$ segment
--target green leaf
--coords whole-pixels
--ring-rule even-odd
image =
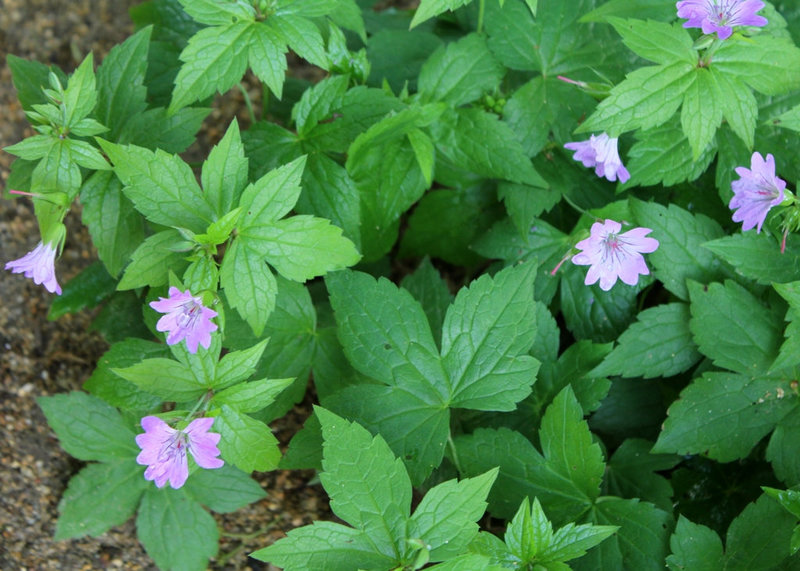
[[[144,84],[150,40],[153,28],[149,27],[141,30],[122,43],[112,48],[97,70],[97,105],[95,109],[95,117],[109,129],[108,138],[118,142],[120,134],[129,120],[147,108],[147,89]]]
[[[139,451],[134,434],[124,421],[118,411],[97,397],[81,392],[74,391],[69,393],[37,398],[37,402],[46,416],[48,423],[58,437],[62,448],[76,458],[86,461],[104,461],[134,457]]]
[[[226,464],[216,469],[200,469],[192,473],[185,485],[184,490],[189,497],[199,503],[218,513],[231,513],[246,505],[260,500],[267,496],[261,486],[246,474],[230,465]]]
[[[439,358],[438,351],[430,330],[430,326],[420,304],[406,291],[399,288],[384,278],[377,280],[362,272],[343,271],[327,275],[326,281],[338,328],[338,335],[348,359],[355,368],[364,374],[388,385],[420,385],[425,395],[436,396],[443,401],[450,395],[450,385]]]
[[[212,400],[213,404],[217,406],[226,405],[241,413],[251,413],[261,410],[272,403],[277,395],[292,383],[295,379],[265,379],[238,384],[215,394]]]
[[[722,237],[724,233],[717,222],[701,214],[695,215],[673,204],[667,207],[654,203],[647,203],[636,200],[630,200],[630,208],[638,224],[653,230],[652,235],[660,241],[660,247],[648,256],[648,262],[653,266],[653,275],[664,284],[667,289],[683,300],[688,300],[689,294],[686,284],[687,279],[708,283],[725,275],[718,261],[710,252],[702,248],[702,244],[714,239]]]
[[[23,109],[29,112],[35,104],[44,104],[48,101],[42,89],[48,85],[48,76],[50,72],[55,73],[62,83],[66,83],[66,77],[62,71],[55,66],[48,66],[36,61],[29,61],[9,53],[6,57],[6,61],[11,72],[13,84],[17,92],[17,96]]]
[[[739,78],[755,90],[766,95],[777,95],[797,89],[800,85],[800,50],[788,39],[763,34],[746,39],[742,38],[724,42],[714,54],[710,67],[731,78]]]
[[[786,329],[785,334],[786,339],[781,346],[778,358],[777,357],[770,369],[772,371],[777,371],[785,367],[796,365],[800,360],[800,292],[797,291],[800,284],[795,282],[790,284],[772,284],[776,291],[789,303],[790,307],[786,315],[786,320],[790,322]]]
[[[100,145],[114,164],[114,171],[125,185],[124,192],[140,212],[153,222],[169,226],[186,228],[198,233],[202,232],[214,218],[213,211],[206,201],[191,169],[180,157],[166,153],[158,149],[154,152],[144,148],[131,145],[122,146],[100,140]]]
[[[131,263],[126,267],[122,278],[116,287],[120,290],[134,289],[148,285],[155,287],[168,283],[168,272],[182,273],[188,263],[186,259],[186,252],[179,251],[185,246],[186,242],[177,230],[170,229],[156,233],[144,240],[136,249],[131,256]]]
[[[128,143],[152,149],[158,148],[169,153],[181,153],[195,141],[195,135],[200,128],[202,123],[211,110],[207,108],[185,108],[168,115],[165,109],[160,107],[147,110],[135,116],[126,122],[117,142]]]
[[[385,81],[395,93],[402,91],[404,85],[408,85],[409,90],[413,92],[417,90],[417,80],[421,67],[431,54],[443,45],[443,41],[435,34],[418,30],[412,31],[405,29],[380,29],[371,35],[367,44],[367,56],[371,66],[368,84],[372,86],[379,86]]]
[[[99,151],[84,141],[69,139],[65,139],[62,144],[69,149],[69,153],[72,160],[78,165],[87,169],[100,170],[110,170],[112,167],[108,164]]]
[[[246,21],[239,21],[223,26],[216,26],[202,29],[192,36],[188,44],[179,55],[183,63],[175,79],[175,87],[169,107],[168,112],[172,113],[193,102],[208,97],[216,91],[222,92],[226,91],[242,78],[247,67],[249,50],[251,60],[255,60],[255,56],[264,57],[264,53],[258,52],[257,47],[263,47],[262,26]],[[254,70],[261,79],[266,80],[259,72],[263,72],[265,64],[253,65]]]
[[[800,279],[800,250],[796,248],[788,248],[782,254],[776,241],[767,234],[759,234],[755,232],[742,232],[703,244],[703,247],[708,249],[734,267],[739,274],[763,284],[792,282]]]
[[[247,322],[256,336],[260,336],[270,315],[274,309],[277,292],[275,277],[264,261],[262,253],[251,247],[245,239],[237,238],[225,253],[220,271],[220,283],[229,302]]]
[[[197,503],[189,499],[184,491],[180,490],[149,488],[144,495],[136,519],[137,536],[149,555],[161,569],[201,569],[207,567],[209,558],[217,555],[219,534],[214,518]]]
[[[717,366],[733,370],[744,375],[757,375],[768,370],[776,358],[782,339],[783,326],[780,317],[762,305],[757,298],[735,282],[727,281],[723,284],[715,283],[704,286],[690,280],[691,314],[690,329],[701,352],[712,359]],[[725,331],[725,335],[721,337],[719,331]]]
[[[238,122],[234,120],[219,143],[212,148],[207,159],[203,164],[201,180],[206,200],[211,206],[217,218],[221,218],[233,209],[248,181],[248,161],[245,155],[239,132]]]
[[[265,339],[260,342],[244,350],[229,352],[221,359],[216,367],[214,383],[214,388],[219,391],[248,379],[254,373],[269,339]]]
[[[469,3],[472,0],[421,0],[420,4],[415,13],[410,25],[413,28],[429,19],[446,11],[452,11]]]
[[[673,490],[668,479],[656,472],[669,470],[681,461],[681,457],[670,454],[654,454],[650,452],[653,445],[650,441],[634,438],[627,438],[614,453],[608,463],[606,474],[606,482],[609,493],[626,498],[639,498],[652,503],[666,511],[671,511],[673,504]]]
[[[790,390],[785,381],[744,377],[733,373],[716,373],[708,372],[684,389],[679,399],[672,404],[660,435],[652,451],[658,453],[696,454],[701,453],[720,462],[726,462],[745,457],[760,439],[767,435],[784,416],[792,409],[793,403],[781,397]]]
[[[252,6],[244,2],[212,0],[178,0],[185,11],[196,21],[209,26],[217,26],[229,24],[238,20],[252,21],[255,17],[255,12]]]
[[[610,16],[633,18],[651,18],[657,20],[665,20],[674,17],[675,11],[674,6],[666,5],[660,0],[609,0],[580,18],[579,22],[602,22],[607,20]]]
[[[620,527],[615,534],[572,564],[575,571],[586,571],[606,568],[611,569],[659,570],[664,568],[664,562],[668,552],[668,541],[673,523],[671,514],[645,502],[641,502],[637,499],[627,500],[607,496],[593,506],[589,519],[594,524],[610,525]]]
[[[701,571],[717,571],[721,569],[721,561],[723,557],[723,548],[721,539],[713,530],[703,525],[693,523],[682,515],[680,515],[675,530],[670,539],[671,554],[667,557],[666,562],[671,571],[680,571],[686,569]]]
[[[441,346],[441,332],[446,312],[453,299],[446,282],[441,277],[438,270],[432,265],[429,258],[424,258],[413,274],[406,275],[401,282],[401,287],[411,293],[421,306],[427,318],[437,346]]]
[[[671,24],[652,20],[624,19],[607,15],[604,19],[613,26],[627,47],[643,58],[658,64],[668,65],[680,61],[696,64],[698,59],[698,54],[692,45],[693,41],[688,32],[677,23]]]
[[[55,540],[61,540],[88,536],[98,536],[108,531],[111,527],[125,523],[134,513],[144,491],[149,485],[142,475],[142,468],[131,457],[110,463],[90,464],[72,477],[59,503],[59,516],[56,527]]]
[[[95,107],[97,100],[96,80],[93,65],[93,55],[90,51],[69,79],[67,86],[64,90],[64,99],[62,103],[64,111],[62,127],[71,127],[92,112]]]
[[[31,179],[31,188],[40,189],[46,192],[65,192],[69,201],[73,200],[79,191],[82,179],[79,166],[74,161],[66,138],[50,146],[47,153],[40,161],[33,171]]]
[[[168,351],[165,345],[141,339],[130,338],[112,345],[99,360],[94,371],[82,387],[93,395],[102,399],[113,406],[125,409],[147,411],[162,403],[160,399],[138,389],[135,385],[113,373],[112,369],[126,368],[149,358],[163,358],[168,356]],[[141,309],[137,302],[137,307],[141,319]]]
[[[608,291],[603,291],[597,283],[587,287],[585,283],[585,269],[574,266],[565,269],[561,281],[561,308],[568,329],[579,339],[589,339],[598,343],[610,342],[626,330],[635,317],[637,308],[637,295],[639,288],[620,284]]]
[[[492,278],[485,275],[459,291],[453,304],[447,311],[442,330],[442,361],[451,383],[450,406],[482,410],[513,410],[518,402],[528,395],[538,369],[538,362],[527,354],[536,336],[533,284],[537,267],[533,262],[504,269]]]
[[[798,441],[796,436],[800,427],[800,407],[796,406],[781,419],[770,438],[766,453],[766,458],[772,465],[776,477],[790,486],[794,486],[800,483],[800,456],[798,449]]]
[[[262,471],[268,471],[276,468],[280,459],[281,453],[278,447],[278,442],[267,425],[235,410],[227,405],[222,405],[220,415],[215,417],[214,430],[222,436],[218,446],[225,461],[229,462],[244,472],[249,473],[255,470]]]
[[[723,118],[723,106],[717,103],[719,99],[725,99],[728,94],[721,94],[714,78],[706,68],[697,68],[694,73],[695,79],[686,89],[681,116],[681,125],[692,149],[692,159],[697,162],[712,141]]]
[[[26,138],[18,143],[3,148],[4,151],[17,156],[25,160],[32,161],[40,159],[48,155],[52,146],[58,143],[54,137],[47,135],[35,135]]]
[[[411,483],[402,461],[396,458],[384,440],[379,437],[374,437],[365,429],[357,424],[348,422],[324,409],[316,408],[316,413],[321,423],[324,440],[323,453],[323,471],[319,477],[331,499],[331,509],[336,515],[356,528],[367,533],[377,550],[388,557],[398,557],[406,549],[402,544],[410,511],[412,494]]]
[[[608,97],[599,104],[596,111],[575,131],[579,133],[605,131],[614,138],[623,132],[638,129],[647,129],[661,125],[671,118],[679,107],[687,90],[695,80],[694,65],[684,61],[661,66],[650,66],[637,69],[627,75],[626,79],[612,89]]]
[[[248,59],[253,73],[268,86],[279,100],[282,96],[283,85],[287,68],[285,53],[287,49],[284,39],[280,37],[267,25],[256,24],[252,28],[252,35],[249,39],[249,48]],[[240,73],[234,82],[241,78]],[[231,86],[233,82],[224,88],[226,89]]]
[[[254,552],[250,556],[262,561],[268,561],[279,565],[286,571],[302,571],[312,569],[324,569],[328,571],[351,571],[355,568],[364,569],[389,569],[397,563],[396,558],[376,552],[376,547],[365,532],[347,527],[337,523],[321,521],[316,521],[311,525],[290,530],[286,537],[267,547]]]
[[[244,191],[238,205],[245,210],[240,222],[240,231],[245,232],[249,229],[270,224],[282,218],[295,206],[301,191],[301,180],[306,162],[306,157],[302,156],[287,164],[270,171],[248,186]]]
[[[418,90],[423,102],[434,101],[442,101],[450,103],[455,107],[474,101],[484,94],[497,88],[505,72],[504,68],[494,58],[488,48],[484,37],[472,33],[434,52],[421,69],[418,81]]]
[[[739,571],[776,568],[788,555],[787,547],[790,543],[797,518],[786,511],[779,505],[764,494],[757,501],[748,505],[729,527],[726,538],[726,552],[723,561],[724,568]]]
[[[324,69],[329,69],[330,63],[325,50],[324,41],[318,27],[312,21],[305,17],[294,15],[276,15],[267,18],[266,23],[273,33],[281,37],[296,54],[310,63]]]
[[[540,555],[541,559],[550,562],[560,562],[567,561],[581,557],[590,549],[614,534],[619,527],[615,525],[592,525],[588,524],[576,525],[570,523],[559,529],[555,534],[552,545]]]
[[[689,305],[681,303],[670,303],[643,310],[637,317],[637,322],[633,324],[619,337],[617,346],[592,373],[600,376],[619,375],[626,377],[639,377],[648,378],[672,376],[687,370],[701,359],[689,328]]]
[[[171,359],[159,358],[142,360],[131,367],[111,369],[113,373],[134,384],[142,390],[166,401],[181,402],[193,400],[198,398],[207,392],[208,388],[198,380],[193,372],[185,365]]]
[[[508,524],[504,537],[505,542],[510,553],[517,557],[523,565],[533,563],[539,553],[549,549],[553,539],[553,530],[552,525],[545,514],[538,499],[534,498],[532,506],[529,499],[525,497],[513,519]]]
[[[248,227],[240,230],[240,236],[246,237],[249,244],[258,249],[270,264],[282,275],[288,279],[301,282],[357,263],[361,257],[350,240],[342,236],[342,230],[330,224],[329,220],[306,215],[297,215],[268,225]]]
[[[81,189],[82,219],[83,223],[88,226],[92,241],[98,251],[99,256],[108,271],[113,277],[117,277],[138,245],[145,239],[141,216],[136,212],[132,203],[122,192],[122,183],[111,171],[98,171],[88,178]]]
[[[408,536],[422,540],[429,551],[431,561],[443,561],[454,557],[464,552],[479,530],[478,526],[475,522],[483,516],[486,508],[486,498],[496,478],[498,472],[496,468],[474,478],[467,478],[460,481],[449,480],[430,489],[422,499],[408,523]]]
[[[511,128],[505,123],[498,120],[497,116],[476,108],[464,108],[450,111],[432,129],[438,152],[457,166],[484,177],[502,179],[541,188],[547,188],[547,182],[537,173]]]
[[[68,313],[74,313],[88,307],[95,307],[112,294],[116,288],[116,283],[100,262],[94,262],[66,284],[63,293],[54,299],[48,313],[48,319],[54,320]]]
[[[721,72],[717,68],[712,66],[709,70],[713,81],[713,86],[716,90],[714,105],[719,104],[724,117],[732,129],[746,145],[748,149],[752,149],[754,142],[754,135],[758,114],[758,104],[751,90],[737,77],[733,77]]]

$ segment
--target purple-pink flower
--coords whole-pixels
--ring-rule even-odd
[[[581,252],[572,257],[572,262],[578,265],[590,265],[584,283],[589,286],[599,280],[601,289],[608,292],[618,279],[629,285],[636,285],[639,275],[649,275],[649,270],[641,254],[654,252],[659,246],[658,240],[646,236],[652,229],[639,227],[620,234],[621,223],[608,219],[603,222],[596,222],[591,226],[590,237],[577,243],[576,246]]]
[[[156,325],[156,329],[161,332],[169,332],[166,340],[169,345],[178,343],[185,338],[188,351],[196,354],[199,344],[208,350],[211,340],[211,333],[219,327],[209,320],[217,316],[216,312],[204,306],[200,297],[192,295],[188,289],[183,293],[176,287],[170,287],[167,298],[161,298],[157,301],[151,302],[150,306],[157,311],[167,314],[160,318]]]
[[[609,137],[607,133],[603,133],[597,136],[592,135],[588,141],[576,142],[569,142],[563,146],[567,149],[576,151],[573,158],[581,162],[586,167],[595,167],[595,173],[599,176],[613,182],[618,179],[623,183],[630,179],[630,174],[623,165],[618,153],[618,139]]]
[[[760,0],[683,0],[676,3],[678,17],[689,20],[683,24],[683,28],[701,28],[704,34],[711,34],[716,32],[719,39],[724,40],[731,36],[734,26],[765,26],[768,22],[767,18],[755,14],[766,5]]]
[[[136,443],[142,450],[136,458],[138,464],[148,466],[144,474],[146,480],[154,481],[157,487],[162,488],[168,481],[173,490],[183,486],[189,475],[187,452],[189,452],[200,467],[207,469],[219,468],[224,465],[224,461],[218,458],[220,452],[217,446],[222,435],[208,432],[215,419],[210,417],[196,418],[183,430],[175,430],[157,416],[146,416],[141,419],[141,425],[145,432],[136,436]]]
[[[54,263],[55,262],[56,250],[51,244],[39,242],[36,248],[21,258],[9,262],[5,264],[5,269],[10,270],[14,273],[24,273],[25,277],[32,278],[35,284],[42,284],[49,292],[54,293],[61,294],[62,290],[56,279]]]
[[[751,158],[751,168],[738,167],[734,170],[741,178],[731,183],[734,195],[729,204],[729,208],[735,210],[732,217],[734,222],[743,222],[742,230],[746,231],[756,226],[759,233],[770,209],[783,201],[786,182],[776,176],[775,171],[775,161],[773,155],[767,154],[766,161],[759,152],[754,152]]]

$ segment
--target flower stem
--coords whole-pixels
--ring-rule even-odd
[[[479,7],[477,27],[477,33],[480,34],[482,33],[484,17],[485,9],[485,0],[479,0]]]
[[[453,463],[461,476],[462,471],[457,451],[454,442],[452,438],[452,433],[448,433],[448,446],[450,450],[452,458]]]
[[[237,85],[243,96],[246,107],[252,124],[256,123],[256,118],[253,107],[252,102],[247,91],[240,81]]]

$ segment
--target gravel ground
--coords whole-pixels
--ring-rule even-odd
[[[99,537],[59,542],[53,541],[58,502],[70,477],[83,466],[63,452],[35,401],[37,397],[79,389],[108,345],[98,334],[86,331],[94,313],[84,312],[51,322],[45,319],[52,295],[23,277],[0,270],[0,290],[4,296],[0,311],[0,421],[2,425],[0,483],[0,570],[156,569],[136,539],[132,520]],[[135,0],[0,0],[0,52],[56,64],[70,73],[89,50],[98,63],[113,45],[125,39],[133,29],[127,11]],[[318,486],[308,486],[309,472],[275,472],[258,476],[269,497],[233,514],[216,517],[224,532],[253,537],[224,539],[219,558],[229,555],[221,569],[273,569],[246,558],[245,554],[268,544],[283,535],[283,531],[321,519],[330,519],[326,498]],[[6,193],[0,200],[0,264],[20,257],[37,245],[39,234],[29,199],[9,200]],[[88,234],[81,224],[77,205],[67,217],[68,237],[62,258],[57,263],[57,275],[62,286],[95,259]],[[0,67],[0,148],[33,134],[17,101],[7,66]],[[233,107],[242,111],[241,98],[235,94],[219,99],[201,137],[205,147],[223,134]],[[308,405],[298,408],[273,428],[284,444],[308,413]],[[13,156],[0,152],[0,185],[4,190]],[[191,154],[205,153],[202,147],[193,149]]]

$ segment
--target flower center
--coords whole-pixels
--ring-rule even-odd
[[[163,463],[177,455],[182,456],[186,456],[186,446],[188,442],[188,436],[181,430],[175,432],[169,439],[164,442],[159,452],[158,461]]]
[[[602,263],[611,268],[616,264],[620,263],[627,257],[628,253],[626,249],[627,244],[625,240],[621,239],[618,234],[610,233],[606,235],[603,241],[604,246],[603,250]]]
[[[181,308],[181,314],[178,316],[177,321],[178,325],[182,328],[193,328],[194,324],[201,314],[201,306],[192,299],[183,304]]]

